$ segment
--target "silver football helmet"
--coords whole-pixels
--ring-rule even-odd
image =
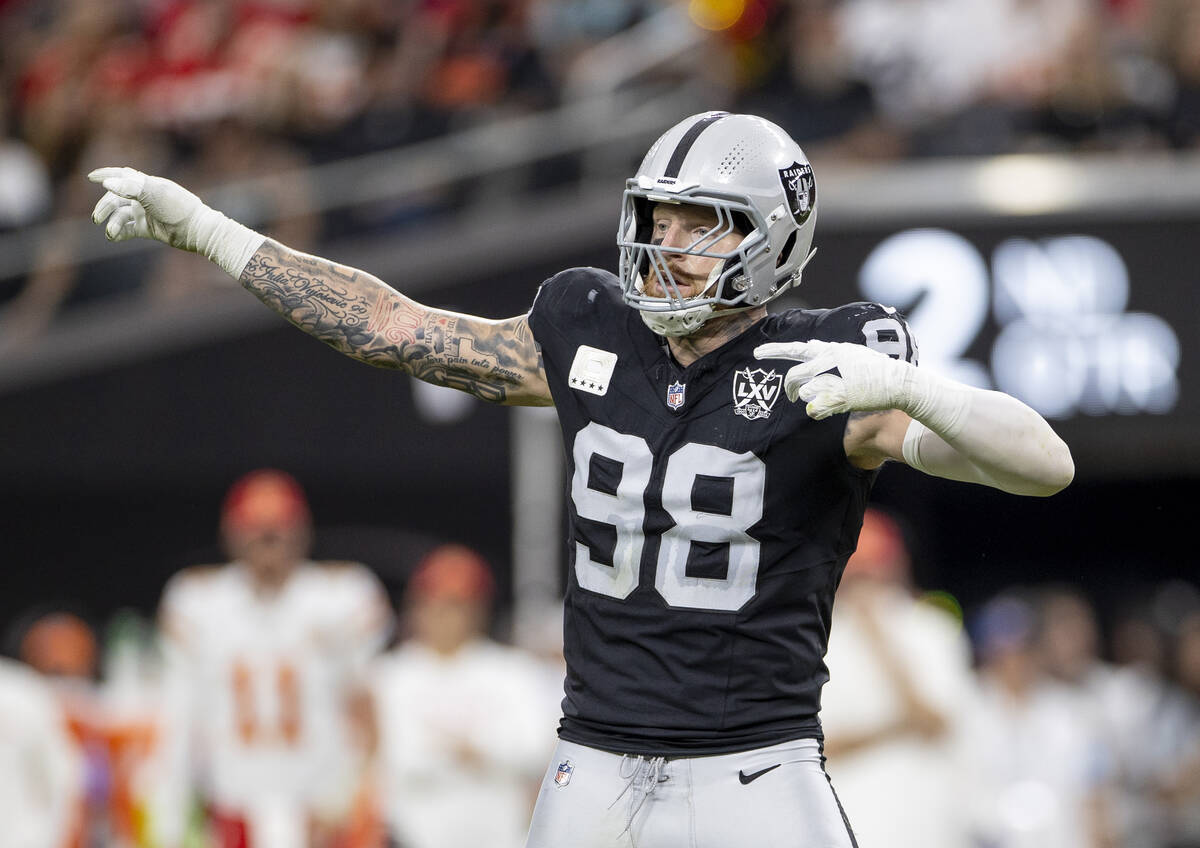
[[[618,238],[624,300],[639,311],[646,324],[659,335],[680,336],[694,332],[721,307],[726,311],[761,306],[800,282],[801,272],[815,251],[811,247],[816,217],[816,190],[812,170],[802,149],[778,126],[756,116],[710,112],[686,118],[662,135],[649,150],[635,176],[626,182]],[[717,225],[685,247],[665,247],[652,241],[651,210],[659,203],[704,205],[716,211]],[[718,258],[704,291],[684,298],[667,263],[668,253]],[[735,249],[717,252],[713,246],[735,231],[744,237]],[[664,294],[657,297],[646,292],[645,279],[653,272]]]

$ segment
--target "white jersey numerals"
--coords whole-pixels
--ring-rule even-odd
[[[640,561],[643,549],[644,494],[651,475],[653,456],[644,439],[622,433],[592,422],[577,435],[573,452],[575,468],[572,484],[572,496],[578,516],[615,527],[616,541],[612,565],[593,561],[590,549],[581,543],[576,543],[576,575],[581,587],[623,600],[638,586]],[[608,493],[587,485],[596,462],[609,463],[612,476],[618,477],[614,490]]]
[[[913,343],[904,322],[894,316],[869,320],[861,326],[866,346],[893,358],[903,361],[908,357],[910,347]],[[915,354],[912,361],[916,364]],[[895,312],[889,306],[888,311]]]
[[[766,473],[765,463],[752,453],[736,453],[711,445],[689,443],[667,457],[662,492],[662,505],[675,524],[662,537],[656,565],[655,588],[667,603],[675,607],[728,611],[738,610],[755,595],[761,544],[746,531],[762,518]],[[592,422],[577,434],[573,452],[575,467],[572,483],[572,497],[579,517],[614,528],[616,540],[612,564],[596,562],[589,547],[577,541],[575,571],[580,587],[623,600],[637,587],[644,540],[645,500],[654,458],[644,439]],[[722,575],[688,575],[688,562],[698,545],[727,563]],[[600,491],[592,478],[603,471],[608,476]]]

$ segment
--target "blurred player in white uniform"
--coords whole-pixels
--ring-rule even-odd
[[[958,743],[960,717],[969,707],[974,686],[969,644],[959,623],[943,611],[912,596],[910,559],[899,525],[885,513],[867,509],[857,549],[849,561],[835,600],[836,625],[832,628],[826,661],[831,675],[823,693],[823,718],[830,771],[862,848],[960,848],[967,843],[966,795]]]
[[[7,848],[63,848],[75,832],[83,799],[83,768],[79,751],[67,731],[66,719],[54,693],[41,677],[28,667],[9,660],[0,659],[0,846]]]
[[[306,560],[311,537],[310,513],[300,485],[282,471],[254,471],[233,485],[222,512],[222,534],[233,561],[225,566],[189,569],[172,578],[164,593],[160,614],[168,655],[169,772],[176,778],[165,786],[156,829],[165,846],[177,845],[182,836],[189,795],[201,795],[219,848],[281,848],[328,845],[347,824],[363,777],[365,745],[354,718],[370,712],[363,709],[365,666],[382,645],[390,627],[390,612],[382,586],[368,569],[355,563],[319,564]]]
[[[487,564],[469,548],[451,545],[436,549],[424,559],[408,585],[405,614],[412,638],[379,662],[372,675],[378,719],[383,790],[390,830],[404,848],[516,848],[522,844],[539,778],[556,741],[551,730],[562,697],[547,698],[543,671],[535,657],[485,637],[494,582]]]

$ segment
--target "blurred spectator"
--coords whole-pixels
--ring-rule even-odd
[[[538,781],[554,745],[553,721],[558,705],[547,698],[537,662],[529,655],[486,638],[494,587],[491,570],[478,554],[462,546],[438,547],[425,558],[412,577],[406,593],[405,618],[412,637],[377,664],[373,676],[380,740],[380,777],[393,838],[409,848],[516,848],[523,843]]]
[[[1190,0],[1158,0],[1153,6],[1152,20],[1149,26],[1153,34],[1153,41],[1158,47],[1158,56],[1166,66],[1170,76],[1170,93],[1174,95],[1169,105],[1168,134],[1173,145],[1177,147],[1195,147],[1200,138],[1200,6]]]
[[[217,848],[267,848],[345,844],[361,810],[366,752],[372,736],[363,675],[367,664],[386,638],[390,617],[382,586],[366,567],[352,563],[317,563],[306,560],[312,534],[310,510],[297,481],[279,471],[261,469],[235,482],[222,506],[221,533],[233,562],[222,566],[189,569],[172,578],[163,595],[161,614],[167,661],[167,742],[154,812],[156,839],[166,847],[183,844],[192,795],[201,798]]]
[[[644,18],[656,4],[653,0],[533,0],[529,14],[530,32],[546,59],[551,71],[560,81],[565,78],[571,59],[593,44],[621,32]]]
[[[110,832],[108,817],[113,779],[113,769],[106,738],[104,716],[96,681],[98,665],[98,647],[94,632],[84,620],[71,612],[57,611],[39,615],[25,630],[20,643],[20,658],[44,677],[59,703],[64,722],[83,765],[83,803],[79,809],[78,837],[71,843],[82,847],[107,843]]]
[[[1076,699],[1078,712],[1096,715],[1112,756],[1112,797],[1104,812],[1111,842],[1129,848],[1164,844],[1166,820],[1152,788],[1174,769],[1177,758],[1173,741],[1165,749],[1155,741],[1165,731],[1174,736],[1178,731],[1178,699],[1164,689],[1165,681],[1149,664],[1131,663],[1124,667],[1113,667],[1100,658],[1100,632],[1093,606],[1079,590],[1064,585],[1042,589],[1038,598],[1038,618],[1040,623],[1037,644],[1044,669]]]
[[[1036,648],[1037,612],[1033,604],[1014,592],[992,599],[977,616],[973,630],[980,661],[978,704],[966,716],[964,737],[968,762],[973,764],[974,797],[971,804],[972,826],[977,841],[992,848],[1101,848],[1110,845],[1108,821],[1103,814],[1106,785],[1112,768],[1103,725],[1097,713],[1044,671]]]
[[[20,642],[20,657],[43,676],[58,700],[71,736],[83,764],[83,793],[77,833],[70,844],[82,848],[131,848],[142,843],[142,815],[144,811],[138,783],[140,772],[152,753],[158,737],[156,705],[146,699],[145,681],[132,681],[114,669],[106,686],[99,678],[99,644],[92,627],[77,614],[63,610],[39,614],[25,630]],[[123,683],[135,683],[139,692],[121,691]]]
[[[1089,19],[1089,0],[849,0],[840,9],[839,31],[854,73],[871,87],[879,113],[894,127],[913,136],[914,152],[929,154],[991,154],[1013,149],[1030,123],[1029,112],[1044,103],[1076,33]]]
[[[49,210],[51,199],[51,185],[48,171],[45,165],[28,144],[13,136],[7,130],[8,105],[5,91],[0,90],[0,233],[35,223]]]
[[[124,294],[131,294],[141,289],[153,265],[154,253],[139,251],[105,258],[97,262],[78,263],[78,255],[88,234],[78,227],[79,220],[90,214],[95,199],[79,179],[64,179],[59,183],[54,202],[55,217],[39,233],[40,238],[33,246],[33,265],[30,275],[0,317],[0,352],[11,352],[20,348],[42,333],[66,306],[77,306]],[[146,167],[164,166],[169,152],[161,136],[123,119],[130,111],[128,104],[122,104],[94,126],[94,132],[78,153],[79,171],[83,173],[113,161],[134,161]]]
[[[805,2],[773,4],[769,22],[752,38],[734,47],[741,84],[736,110],[759,114],[777,122],[802,144],[812,161],[840,158],[870,159],[899,157],[905,153],[907,140],[881,119],[865,79],[853,69],[853,58],[842,35],[843,23],[836,0],[809,0]]]
[[[83,793],[83,771],[76,748],[67,734],[65,717],[52,691],[34,671],[10,660],[0,658],[0,819],[3,823],[2,844],[30,848],[64,848],[77,833],[77,816]]]
[[[1175,655],[1175,678],[1187,696],[1188,722],[1179,744],[1175,771],[1162,783],[1162,796],[1171,828],[1169,848],[1193,848],[1200,845],[1200,609],[1195,609],[1184,618],[1179,627]]]
[[[831,676],[822,693],[822,719],[829,770],[861,847],[962,848],[967,838],[963,766],[958,757],[958,724],[970,704],[972,683],[969,646],[958,622],[942,610],[913,598],[910,558],[898,523],[883,512],[868,509],[855,554],[850,558],[836,597],[837,624],[832,628],[826,660]]]

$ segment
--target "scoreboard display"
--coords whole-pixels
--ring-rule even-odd
[[[1015,219],[870,230],[818,232],[818,254],[808,268],[803,284],[786,298],[785,305],[829,306],[855,299],[874,300],[904,312],[919,346],[920,364],[961,381],[1010,393],[1039,411],[1068,439],[1082,467],[1101,473],[1192,472],[1200,469],[1200,441],[1193,436],[1200,423],[1200,380],[1192,341],[1200,324],[1200,302],[1195,293],[1200,264],[1192,253],[1198,221],[1176,219],[1094,223],[1076,221]]]

